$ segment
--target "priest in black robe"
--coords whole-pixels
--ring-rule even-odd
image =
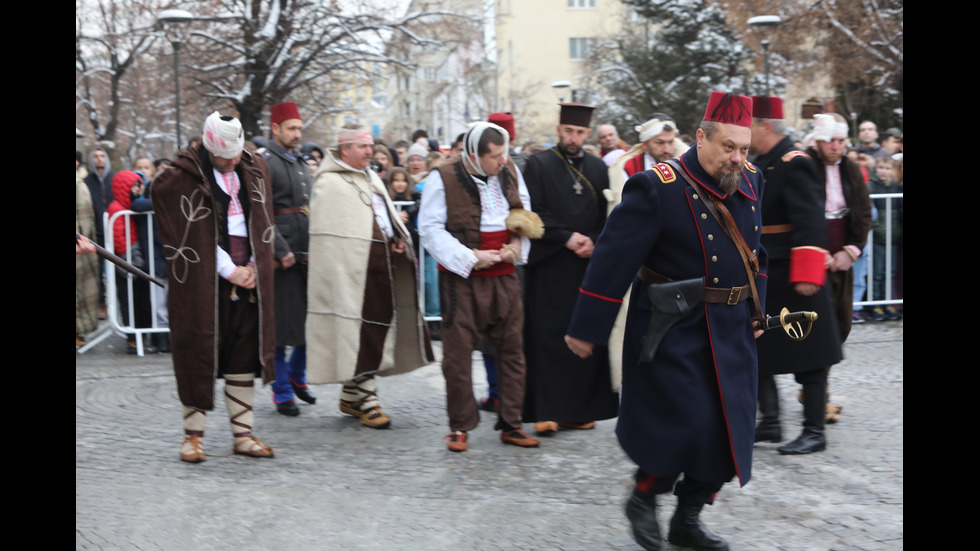
[[[561,428],[592,429],[595,421],[617,417],[619,398],[611,383],[608,354],[598,353],[584,359],[572,354],[563,340],[593,248],[605,222],[607,205],[602,191],[608,188],[608,169],[600,158],[586,152],[582,147],[589,136],[593,107],[575,103],[562,103],[558,133],[558,145],[529,157],[524,173],[534,211],[539,214],[545,226],[544,236],[532,244],[525,272],[525,350],[527,365],[527,378],[523,421],[535,423],[535,431],[546,436]]]

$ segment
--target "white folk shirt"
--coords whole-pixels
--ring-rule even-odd
[[[478,261],[472,250],[454,237],[445,228],[447,212],[444,183],[438,170],[432,170],[428,175],[424,189],[417,221],[422,245],[444,268],[466,279]],[[510,212],[509,204],[501,189],[498,176],[492,176],[485,182],[470,175],[480,194],[482,209],[480,227],[480,232],[492,232],[506,230],[506,220]],[[530,198],[522,174],[516,168],[518,179],[518,192],[524,209],[531,210]],[[518,264],[526,264],[531,241],[526,237],[521,237],[521,257]]]
[[[228,235],[248,238],[248,233],[244,210],[239,198],[239,194],[241,183],[237,173],[233,171],[225,173],[213,169],[215,179],[218,185],[230,198],[227,215]],[[217,270],[219,275],[226,279],[230,279],[237,267],[227,252],[219,246],[216,246]],[[249,261],[254,263],[254,255]]]
[[[846,200],[843,193],[840,171],[840,161],[830,165],[826,165],[826,194],[825,211],[828,218],[839,218],[838,213],[847,206]]]
[[[841,212],[848,207],[846,199],[843,192],[842,183],[840,172],[841,160],[839,160],[831,165],[825,165],[826,173],[826,180],[825,184],[826,190],[825,213],[825,219],[836,219],[841,217]],[[862,251],[853,245],[847,245],[844,247],[852,252],[852,257],[856,258],[862,255]]]

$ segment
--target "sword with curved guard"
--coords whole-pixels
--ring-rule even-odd
[[[790,312],[784,307],[778,316],[771,316],[767,315],[762,329],[767,330],[779,328],[783,328],[791,339],[796,340],[803,340],[809,335],[813,323],[818,317],[818,313],[811,311],[806,311]],[[809,323],[804,331],[802,324],[805,321]]]

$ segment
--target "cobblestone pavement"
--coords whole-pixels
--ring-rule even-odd
[[[207,462],[193,466],[178,460],[183,425],[168,353],[140,358],[126,355],[124,339],[113,336],[76,359],[76,549],[179,550],[269,549],[363,551],[413,550],[538,551],[640,550],[631,538],[622,508],[629,491],[634,467],[616,443],[613,420],[600,422],[593,431],[563,431],[530,451],[500,444],[488,413],[473,433],[466,453],[449,453],[442,438],[448,432],[443,381],[437,363],[401,376],[380,379],[380,398],[394,422],[389,430],[370,430],[337,410],[339,385],[316,385],[317,405],[301,404],[302,415],[292,418],[276,414],[268,387],[257,391],[255,433],[277,453],[273,460],[234,456],[222,396],[207,423]],[[804,456],[779,456],[775,444],[756,445],[753,481],[743,488],[728,483],[701,518],[737,550],[894,550],[903,548],[903,321],[856,325],[845,348],[846,360],[831,371],[832,400],[844,407],[840,423],[828,426],[828,451]],[[792,375],[779,376],[784,435],[795,438],[803,416]],[[485,392],[482,362],[473,362],[478,397]],[[666,525],[675,502],[672,496],[662,499],[661,524]]]

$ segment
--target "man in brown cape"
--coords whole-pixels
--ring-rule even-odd
[[[215,377],[225,378],[225,399],[231,423],[234,453],[254,457],[273,457],[273,451],[252,435],[254,378],[260,376],[266,384],[274,378],[273,265],[273,217],[268,167],[264,159],[245,150],[241,122],[215,112],[204,122],[203,143],[179,152],[173,166],[157,176],[151,192],[168,266],[169,290],[168,302],[174,370],[183,411],[185,438],[179,454],[183,461],[198,463],[206,459],[203,443],[205,412],[213,409]]]

